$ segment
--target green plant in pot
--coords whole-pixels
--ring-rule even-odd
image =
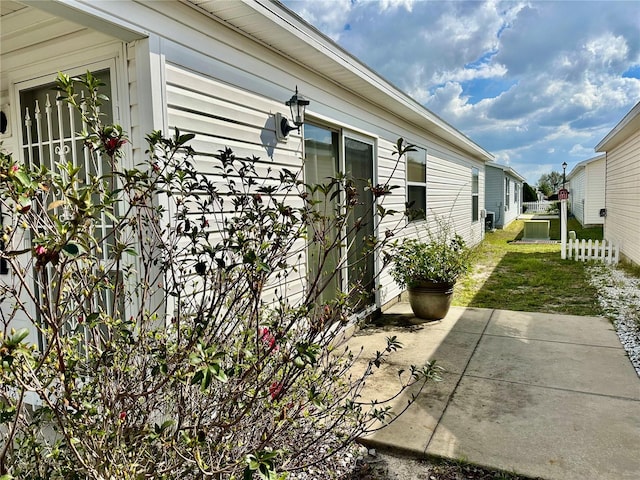
[[[414,238],[407,238],[395,242],[392,248],[393,264],[390,273],[399,286],[408,290],[410,304],[416,317],[426,320],[433,320],[445,318],[451,304],[454,286],[459,276],[467,272],[470,265],[470,251],[462,237],[453,231],[449,223],[436,216],[436,230],[426,229],[427,242]],[[422,239],[426,235],[419,235]]]

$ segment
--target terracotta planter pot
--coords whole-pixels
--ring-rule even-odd
[[[438,320],[444,318],[448,312],[452,301],[454,283],[437,283],[424,281],[418,286],[408,288],[409,299],[414,315],[420,319],[427,320]]]

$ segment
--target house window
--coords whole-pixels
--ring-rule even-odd
[[[412,221],[422,220],[426,218],[426,150],[418,147],[417,150],[406,154],[407,182],[407,208],[409,220]]]
[[[479,219],[479,169],[474,167],[472,170],[472,222],[477,222]]]
[[[508,178],[505,178],[505,210],[509,210],[510,206],[510,183]]]
[[[520,186],[518,183],[514,183],[514,203],[517,205],[519,205],[520,201]]]

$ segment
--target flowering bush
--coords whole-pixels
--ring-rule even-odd
[[[305,185],[296,171],[257,173],[256,158],[237,158],[229,148],[219,151],[216,177],[200,174],[194,165],[194,151],[187,145],[194,135],[178,132],[170,139],[156,132],[149,135],[149,162],[130,168],[122,167],[127,138],[119,126],[100,123],[98,80],[89,74],[81,78],[58,77],[58,85],[66,100],[80,110],[88,129],[82,134],[93,162],[106,161],[111,168],[103,175],[89,175],[71,162],[60,162],[55,170],[17,164],[9,154],[0,154],[0,203],[7,214],[3,228],[5,248],[0,254],[10,267],[12,283],[0,285],[0,432],[0,478],[184,479],[209,477],[219,479],[282,479],[331,455],[367,431],[393,418],[383,399],[366,403],[359,397],[365,381],[389,354],[401,346],[393,337],[370,361],[363,375],[355,376],[349,370],[358,355],[339,343],[341,330],[368,293],[358,281],[335,300],[322,303],[320,295],[344,264],[328,273],[319,268],[314,278],[307,278],[304,261],[309,247],[325,258],[361,225],[347,220],[358,195],[347,176],[339,176],[322,187]],[[401,388],[437,376],[437,368],[432,363],[406,371]],[[327,215],[317,210],[317,194],[346,199]],[[382,239],[371,238],[361,256],[372,255],[386,245],[387,235]],[[344,236],[328,242],[318,225],[327,225]],[[382,198],[391,190],[384,185],[370,186],[369,194]],[[296,298],[288,293],[291,283],[305,286]],[[39,345],[26,343],[29,331],[38,334]],[[18,320],[30,328],[11,330]],[[392,213],[380,207],[376,212],[381,218]]]

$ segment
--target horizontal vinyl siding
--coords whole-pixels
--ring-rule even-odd
[[[212,165],[207,165],[206,157],[214,155],[227,146],[233,149],[237,157],[257,155],[266,166],[276,165],[301,168],[301,137],[294,131],[289,136],[287,142],[275,143],[275,125],[271,111],[278,110],[278,105],[263,98],[173,65],[168,64],[166,69],[167,81],[167,106],[169,131],[178,126],[182,132],[193,132],[196,136],[192,145],[202,158],[201,165],[203,172],[213,172]]]
[[[397,156],[392,155],[395,148],[394,143],[380,139],[378,145],[378,183],[383,184],[389,181],[389,185],[397,187],[391,195],[381,197],[379,204],[387,210],[395,210],[397,213],[382,220],[378,227],[379,236],[384,239],[386,230],[394,231],[399,223],[404,224],[404,218],[406,189],[405,178],[405,165],[404,161],[399,162]],[[380,302],[383,305],[403,292],[394,282],[389,273],[389,269],[384,267],[382,258],[376,259],[377,265]],[[393,178],[390,177],[393,172]]]
[[[486,191],[485,194],[485,209],[489,212],[495,212],[495,227],[502,227],[504,223],[504,174],[502,170],[498,168],[487,166],[485,170],[486,177],[485,182]]]
[[[461,235],[470,245],[474,245],[482,240],[482,222],[480,218],[475,222],[471,222],[472,209],[471,190],[472,168],[476,167],[479,171],[479,210],[484,204],[484,169],[482,164],[461,158],[456,159],[450,158],[446,159],[436,156],[435,152],[427,151],[427,209],[431,220],[436,215],[443,218],[449,219],[455,231]]]
[[[214,157],[222,149],[230,147],[238,158],[257,157],[256,172],[265,184],[277,183],[273,178],[285,167],[295,172],[302,168],[301,137],[293,131],[286,142],[275,143],[275,125],[271,112],[279,106],[261,97],[169,63],[166,64],[166,76],[167,115],[169,132],[177,128],[183,133],[193,133],[197,136],[189,143],[196,152],[195,159],[195,168],[214,182],[222,180],[216,167],[221,164]],[[268,287],[265,293],[265,300],[284,295],[292,302],[300,299],[303,293],[303,282],[306,275],[304,240],[297,240],[294,250],[303,253],[302,261],[294,254],[290,260],[296,264],[297,270],[288,278],[282,279]],[[212,241],[215,241],[215,229],[223,220],[226,212],[219,212],[209,221],[212,232]],[[289,203],[295,208],[302,206],[301,199],[292,196]]]
[[[587,164],[585,168],[585,197],[584,220],[585,224],[592,225],[602,225],[604,221],[603,217],[600,217],[600,210],[605,208],[605,190],[604,186],[605,180],[605,160],[602,159],[597,161]]]
[[[637,132],[613,150],[607,153],[606,168],[606,202],[607,214],[604,225],[604,234],[606,239],[619,243],[621,247],[621,253],[633,262],[640,264],[640,132]]]
[[[583,225],[585,224],[584,212],[585,198],[585,171],[583,167],[571,180],[571,191],[570,195],[571,199],[571,210],[576,219]]]

